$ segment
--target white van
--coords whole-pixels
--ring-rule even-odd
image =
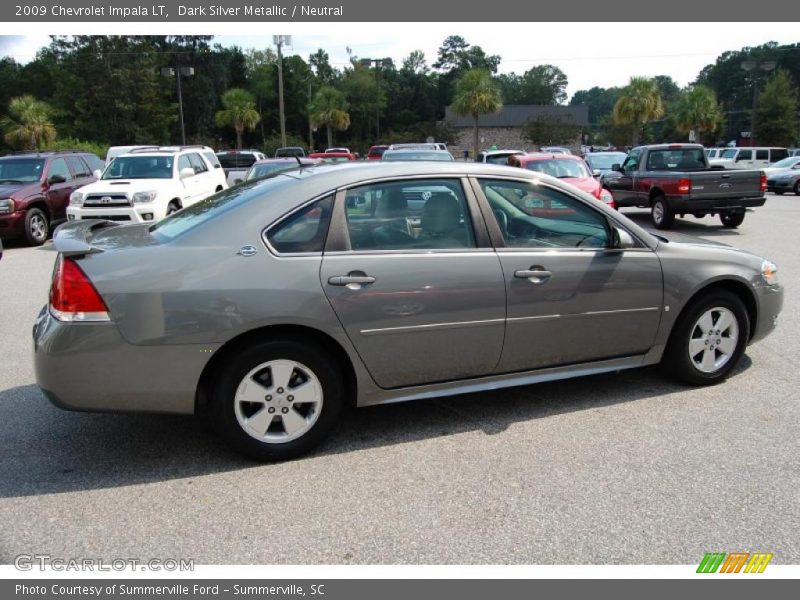
[[[718,154],[717,158],[708,160],[712,166],[722,166],[726,169],[757,169],[767,167],[776,162],[789,156],[787,148],[769,147],[742,147],[740,148],[725,148]]]

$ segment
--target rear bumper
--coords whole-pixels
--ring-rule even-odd
[[[189,414],[194,413],[196,392],[201,373],[218,345],[174,345],[142,346],[130,344],[124,340],[114,323],[63,323],[53,318],[44,306],[33,327],[33,355],[36,380],[46,397],[58,407],[70,410],[100,412],[151,412]]]
[[[734,211],[746,208],[763,206],[767,199],[763,196],[733,199],[723,198],[713,198],[709,199],[701,198],[694,199],[690,197],[682,196],[667,196],[667,201],[670,208],[677,213],[722,212]]]
[[[0,215],[0,237],[5,238],[15,238],[23,235],[26,213],[27,212],[23,210],[8,214]]]

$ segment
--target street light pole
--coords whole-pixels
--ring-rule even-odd
[[[186,141],[184,116],[182,96],[181,75],[188,76],[192,76],[196,73],[193,67],[162,67],[161,72],[162,76],[171,76],[175,75],[177,79],[177,89],[179,104],[179,113],[181,129],[181,139],[182,145],[186,146]]]
[[[359,61],[362,66],[367,68],[374,67],[375,69],[375,74],[376,84],[380,90],[378,75],[378,71],[379,67],[390,65],[392,59],[388,58],[377,59],[367,58],[363,58]],[[377,136],[376,143],[380,138],[380,107],[378,103],[376,106],[376,132]]]
[[[776,61],[758,61],[748,60],[741,63],[741,68],[747,72],[754,71],[753,80],[753,104],[751,116],[751,129],[750,134],[751,146],[756,146],[755,132],[756,110],[758,91],[758,79],[757,75],[758,71],[770,72],[775,69],[777,65]]]
[[[291,36],[283,35],[275,35],[273,38],[273,43],[275,43],[277,47],[278,63],[278,77],[279,99],[279,109],[281,136],[281,140],[282,146],[286,146],[285,116],[284,105],[283,79],[282,64],[282,45],[291,45]]]

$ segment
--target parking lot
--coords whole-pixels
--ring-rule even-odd
[[[800,563],[800,302],[800,257],[796,245],[800,223],[800,197],[770,195],[766,206],[749,213],[739,230],[724,229],[715,217],[679,219],[668,237],[698,236],[744,248],[778,263],[787,298],[776,333],[750,348],[734,376],[721,385],[703,389],[678,386],[652,368],[473,395],[356,410],[347,414],[333,436],[311,456],[289,463],[260,465],[239,457],[191,416],[69,414],[52,406],[36,388],[31,361],[31,324],[46,299],[55,254],[50,243],[36,249],[10,243],[0,262],[0,518],[0,563],[11,563],[17,554],[48,554],[55,557],[193,558],[198,563],[280,563],[697,564],[706,552],[760,551],[774,553],[773,563]],[[649,213],[627,209],[626,214],[649,227]]]

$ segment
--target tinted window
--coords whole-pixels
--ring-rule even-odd
[[[259,178],[275,173],[294,169],[298,167],[297,163],[293,161],[282,161],[280,162],[257,164],[251,168],[247,175],[247,180]]]
[[[771,155],[770,162],[776,162],[784,159],[789,156],[788,150],[784,149],[771,149]]]
[[[105,167],[105,163],[101,159],[96,156],[92,154],[86,154],[81,156],[87,163],[91,171],[100,170],[102,171]]]
[[[62,158],[55,158],[51,163],[48,172],[48,179],[55,175],[59,175],[63,177],[65,181],[69,181],[73,178],[65,160]]]
[[[256,157],[253,153],[229,152],[217,154],[218,159],[223,168],[227,169],[244,168],[249,168],[256,161]]]
[[[40,181],[45,161],[42,159],[18,158],[0,158],[0,183],[27,183]]]
[[[657,171],[662,170],[682,170],[705,169],[704,152],[699,148],[694,149],[671,149],[653,150],[648,154],[647,161],[647,170]]]
[[[204,173],[208,171],[208,167],[202,159],[199,154],[193,153],[188,155],[190,163],[196,174]]]
[[[756,160],[769,160],[769,150],[765,149],[761,150],[757,150],[756,153]]]
[[[737,162],[742,161],[748,160],[752,160],[752,151],[750,150],[740,150],[736,159]]]
[[[331,215],[332,197],[327,197],[300,210],[270,229],[266,235],[270,244],[278,253],[297,253],[322,252],[324,247]]]
[[[464,195],[459,181],[443,180],[396,181],[358,187],[348,190],[345,197],[348,228],[352,250],[390,250],[459,249],[475,247],[475,241]]]
[[[76,178],[81,178],[91,176],[91,171],[85,163],[77,156],[68,156],[66,160],[73,172]]]
[[[527,182],[514,182],[494,180],[481,180],[480,185],[489,203],[507,246],[519,248],[603,248],[609,246],[608,222],[602,214],[569,195],[547,187]]]

